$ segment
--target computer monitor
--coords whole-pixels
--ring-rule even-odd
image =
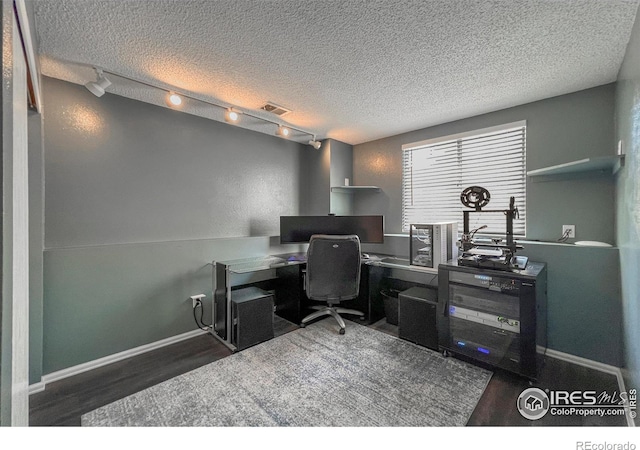
[[[384,221],[382,215],[342,216],[326,215],[328,216],[280,216],[280,241],[282,244],[289,243],[308,243],[312,235],[317,234],[342,235],[356,234],[362,243],[384,243]]]

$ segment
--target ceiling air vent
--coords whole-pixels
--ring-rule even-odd
[[[292,111],[281,106],[275,104],[271,102],[268,102],[268,103],[261,107],[260,109],[277,115],[282,116]]]

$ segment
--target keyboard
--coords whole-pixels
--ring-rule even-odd
[[[230,261],[225,262],[231,272],[238,273],[244,273],[268,269],[280,265],[284,265],[288,262],[282,258],[274,256],[265,256],[263,257],[256,257]]]

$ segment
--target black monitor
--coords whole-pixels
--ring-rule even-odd
[[[280,241],[282,244],[289,243],[308,243],[312,234],[346,235],[353,234],[358,235],[362,243],[384,243],[384,223],[382,215],[342,216],[326,215],[328,216],[280,216]]]

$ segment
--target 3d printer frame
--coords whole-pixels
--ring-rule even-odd
[[[465,252],[477,245],[472,242],[469,229],[469,221],[470,213],[504,213],[506,216],[506,244],[495,244],[490,246],[496,247],[500,247],[508,249],[512,257],[516,252],[517,248],[523,248],[515,243],[513,233],[513,221],[519,213],[515,205],[515,197],[510,197],[510,205],[508,210],[483,210],[479,206],[471,210],[463,210],[463,233],[461,241],[462,247],[462,251]]]

